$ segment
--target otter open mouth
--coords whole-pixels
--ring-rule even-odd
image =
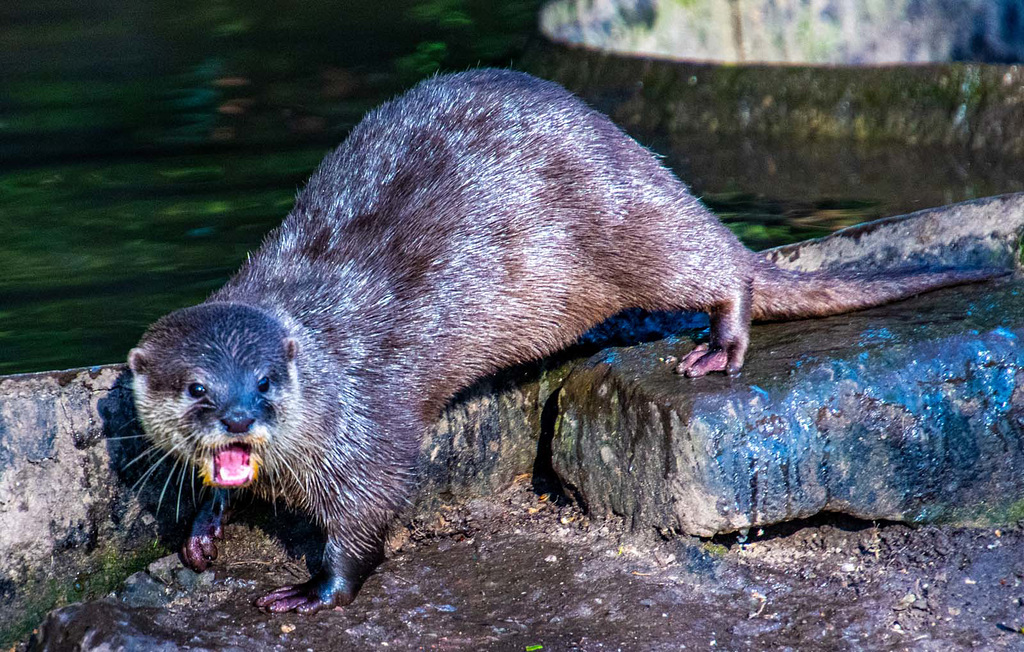
[[[216,485],[226,487],[234,487],[246,485],[255,478],[255,467],[250,458],[250,446],[240,443],[232,443],[214,452],[213,461],[213,481]]]

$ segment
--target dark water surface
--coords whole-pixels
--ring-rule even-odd
[[[456,0],[318,3],[209,1],[127,3],[101,0],[71,3],[38,0],[0,5],[0,374],[119,362],[149,323],[168,311],[200,300],[221,284],[289,209],[297,190],[321,158],[368,109],[438,69],[457,70],[480,64],[508,66],[533,45],[537,1]],[[843,148],[760,152],[746,143],[696,138],[688,148],[659,144],[657,134],[641,134],[752,247],[816,236],[864,219],[1020,188],[1019,177],[999,165],[951,152],[847,152]]]

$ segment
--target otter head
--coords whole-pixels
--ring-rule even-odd
[[[299,346],[277,319],[257,308],[231,303],[207,303],[173,312],[153,324],[129,355],[129,365],[134,375],[135,403],[145,431],[160,448],[196,465],[205,483],[219,487],[243,487],[254,482],[275,441],[285,427],[298,395],[296,360]]]

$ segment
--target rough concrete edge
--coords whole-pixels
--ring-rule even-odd
[[[877,511],[847,500],[851,493],[835,492],[826,473],[799,488],[809,499],[790,494],[789,471],[785,485],[764,483],[772,470],[794,464],[794,457],[785,457],[783,466],[771,454],[778,442],[795,443],[792,449],[819,451],[796,463],[815,470],[823,460],[832,460],[832,470],[851,468],[831,448],[829,426],[816,425],[833,398],[861,402],[857,397],[867,397],[868,411],[891,411],[896,421],[904,416],[929,423],[930,397],[952,379],[956,390],[943,389],[945,399],[973,403],[959,415],[975,420],[994,404],[1022,405],[1024,372],[1017,371],[1011,399],[998,398],[1000,383],[988,375],[1022,367],[1016,345],[1024,336],[1019,321],[1003,322],[1000,308],[1017,297],[1022,280],[997,281],[966,292],[953,289],[919,299],[916,307],[889,306],[909,338],[886,357],[879,357],[880,339],[872,342],[876,351],[866,360],[861,334],[876,332],[872,325],[887,324],[876,312],[860,315],[861,328],[802,357],[763,342],[760,349],[784,365],[753,370],[755,377],[710,379],[704,389],[665,389],[671,375],[663,361],[681,349],[669,340],[630,350],[601,353],[577,369],[562,390],[554,468],[574,496],[593,510],[592,517],[616,520],[633,531],[652,530],[709,537],[754,527],[767,527],[832,512],[859,519],[964,525],[1010,525],[1021,518],[1020,483],[1001,475],[1003,484],[994,483],[988,459],[1002,464],[1017,459],[1007,450],[990,450],[971,465],[987,479],[964,489],[963,503],[942,503],[931,490],[918,495],[919,485],[882,482],[873,484],[887,465],[860,467],[871,470],[871,480],[848,485],[869,493],[885,489],[891,504]],[[794,322],[767,327],[791,329],[774,344],[802,346],[809,329],[828,339],[841,315],[823,326]],[[975,426],[964,450],[1004,445],[1013,438]],[[927,304],[956,307],[919,323],[906,317],[929,312]],[[943,360],[952,374],[930,372],[918,361]],[[962,317],[977,305],[976,320],[986,313],[998,315],[986,325]],[[745,487],[758,486],[761,498],[744,507]],[[912,397],[909,403],[888,399],[888,389],[903,387],[896,395]],[[865,377],[858,391],[849,394],[850,378]],[[1023,423],[1011,414],[996,417],[1001,423]],[[921,451],[889,460],[920,460]],[[823,386],[817,394],[798,389],[803,386]],[[931,438],[922,434],[922,440],[908,440],[912,449]],[[939,332],[922,333],[930,323],[940,325]],[[780,496],[768,510],[764,496]],[[868,437],[893,431],[874,427]],[[874,452],[889,446],[881,436]],[[969,390],[968,379],[985,380]],[[984,486],[996,487],[979,501]],[[988,293],[1000,293],[1003,299],[992,302]],[[842,435],[848,443],[858,437]]]

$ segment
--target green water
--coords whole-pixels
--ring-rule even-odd
[[[522,55],[537,48],[534,26],[537,1],[456,0],[314,3],[220,1],[128,3],[98,0],[72,3],[40,0],[0,6],[0,334],[0,374],[120,362],[149,322],[170,310],[199,301],[221,284],[290,208],[297,189],[327,150],[338,143],[366,110],[437,70],[458,70],[477,65],[520,65]],[[934,181],[926,193],[913,175],[890,174],[891,169],[913,168],[921,176],[936,159],[932,154],[911,163],[863,155],[836,171],[780,151],[768,162],[748,152],[746,143],[696,139],[686,149],[658,144],[658,134],[636,134],[660,153],[750,245],[757,247],[824,234],[837,227],[896,212],[1017,188],[996,173]],[[954,154],[953,171],[965,166]]]
[[[200,300],[222,283],[260,240],[288,212],[297,189],[326,152],[338,143],[365,111],[439,68],[457,70],[481,63],[509,65],[532,37],[538,0],[508,2],[461,0],[314,3],[229,1],[145,2],[86,1],[71,3],[40,0],[0,5],[0,366],[2,374],[120,361],[148,323],[169,310]]]

